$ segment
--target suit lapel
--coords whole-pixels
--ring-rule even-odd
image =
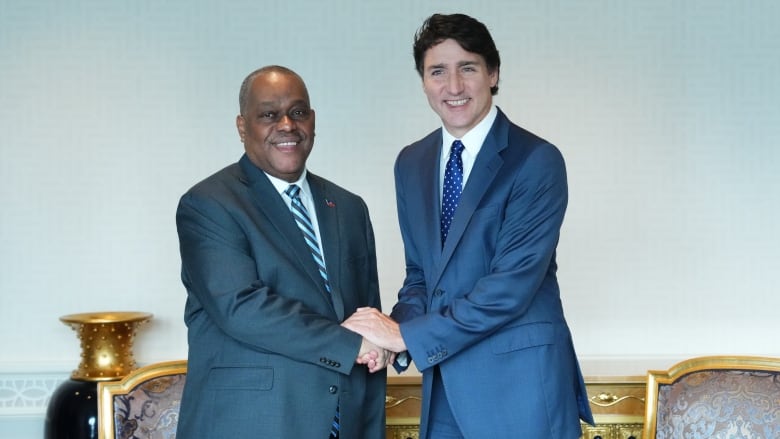
[[[422,228],[422,235],[430,240],[430,251],[421,252],[420,257],[425,258],[432,268],[431,273],[436,273],[440,265],[442,249],[440,235],[441,207],[440,180],[439,182],[442,136],[441,129],[433,132],[419,142],[419,156],[415,158],[416,169],[408,175],[410,183],[407,190],[406,201],[407,217],[415,216],[417,220],[410,226]]]
[[[504,162],[499,153],[508,145],[508,121],[500,110],[498,115],[481,148],[462,193],[460,201],[449,230],[447,239],[441,253],[441,258],[436,282],[455,251],[471,218]]]
[[[344,320],[344,303],[341,291],[340,279],[338,275],[341,271],[341,241],[339,233],[339,224],[338,207],[335,203],[322,179],[308,171],[307,176],[312,195],[317,217],[328,277],[331,288],[330,297],[339,320]]]
[[[418,214],[422,217],[420,221],[426,228],[426,235],[434,238],[435,243],[432,247],[436,256],[441,255],[441,232],[440,228],[441,216],[441,196],[439,187],[440,185],[440,158],[442,138],[440,129],[437,135],[431,136],[429,145],[425,148],[423,156],[420,161],[420,189],[423,199],[422,206],[426,207],[420,209]],[[426,165],[430,163],[434,166]],[[431,209],[429,206],[435,206]],[[438,260],[438,256],[434,259]]]
[[[329,295],[325,289],[324,284],[314,261],[310,250],[288,207],[264,173],[253,165],[244,155],[239,163],[246,176],[244,183],[248,185],[253,193],[252,201],[278,232],[281,241],[280,246],[288,245],[294,258],[298,262],[300,267],[308,276],[317,287],[324,299],[330,301]],[[319,226],[322,230],[322,222]]]

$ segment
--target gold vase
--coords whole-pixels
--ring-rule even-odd
[[[149,321],[153,315],[145,312],[97,312],[66,315],[59,319],[76,331],[81,343],[81,361],[78,368],[71,375],[72,379],[83,381],[108,381],[121,379],[137,367],[132,350],[134,337],[139,326]]]
[[[132,350],[133,341],[137,328],[152,318],[152,314],[141,312],[99,312],[65,315],[59,319],[76,331],[81,343],[81,360],[78,369],[74,370],[70,378],[61,383],[53,393],[48,404],[44,426],[44,439],[98,439],[98,421],[97,390],[98,382],[103,381],[119,380],[136,368]]]

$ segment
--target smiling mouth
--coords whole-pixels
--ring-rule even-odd
[[[287,141],[277,142],[276,141],[275,146],[279,148],[292,148],[298,145],[299,141],[297,140],[289,140]]]
[[[453,100],[445,100],[444,102],[449,106],[453,107],[457,107],[465,105],[470,99],[468,98],[463,98],[465,99]]]

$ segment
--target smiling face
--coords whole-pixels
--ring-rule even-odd
[[[313,147],[315,122],[314,110],[310,108],[308,93],[302,80],[296,74],[271,70],[257,75],[252,82],[245,107],[237,118],[236,124],[247,155],[251,162],[270,175],[289,182],[294,182],[299,178],[305,168],[306,161]]]
[[[424,91],[431,107],[439,116],[448,132],[459,139],[482,120],[488,113],[492,105],[491,88],[498,83],[498,70],[489,71],[482,55],[466,51],[454,39],[447,39],[425,51],[422,74]]]

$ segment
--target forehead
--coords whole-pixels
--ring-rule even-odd
[[[452,39],[447,39],[429,48],[425,53],[423,67],[438,66],[452,64],[474,63],[475,64],[485,64],[484,58],[479,54],[463,49],[458,42]]]
[[[272,71],[270,72],[262,73],[255,77],[252,83],[250,98],[255,104],[266,106],[277,105],[282,105],[301,104],[309,105],[309,97],[304,83],[295,75],[279,72]]]

